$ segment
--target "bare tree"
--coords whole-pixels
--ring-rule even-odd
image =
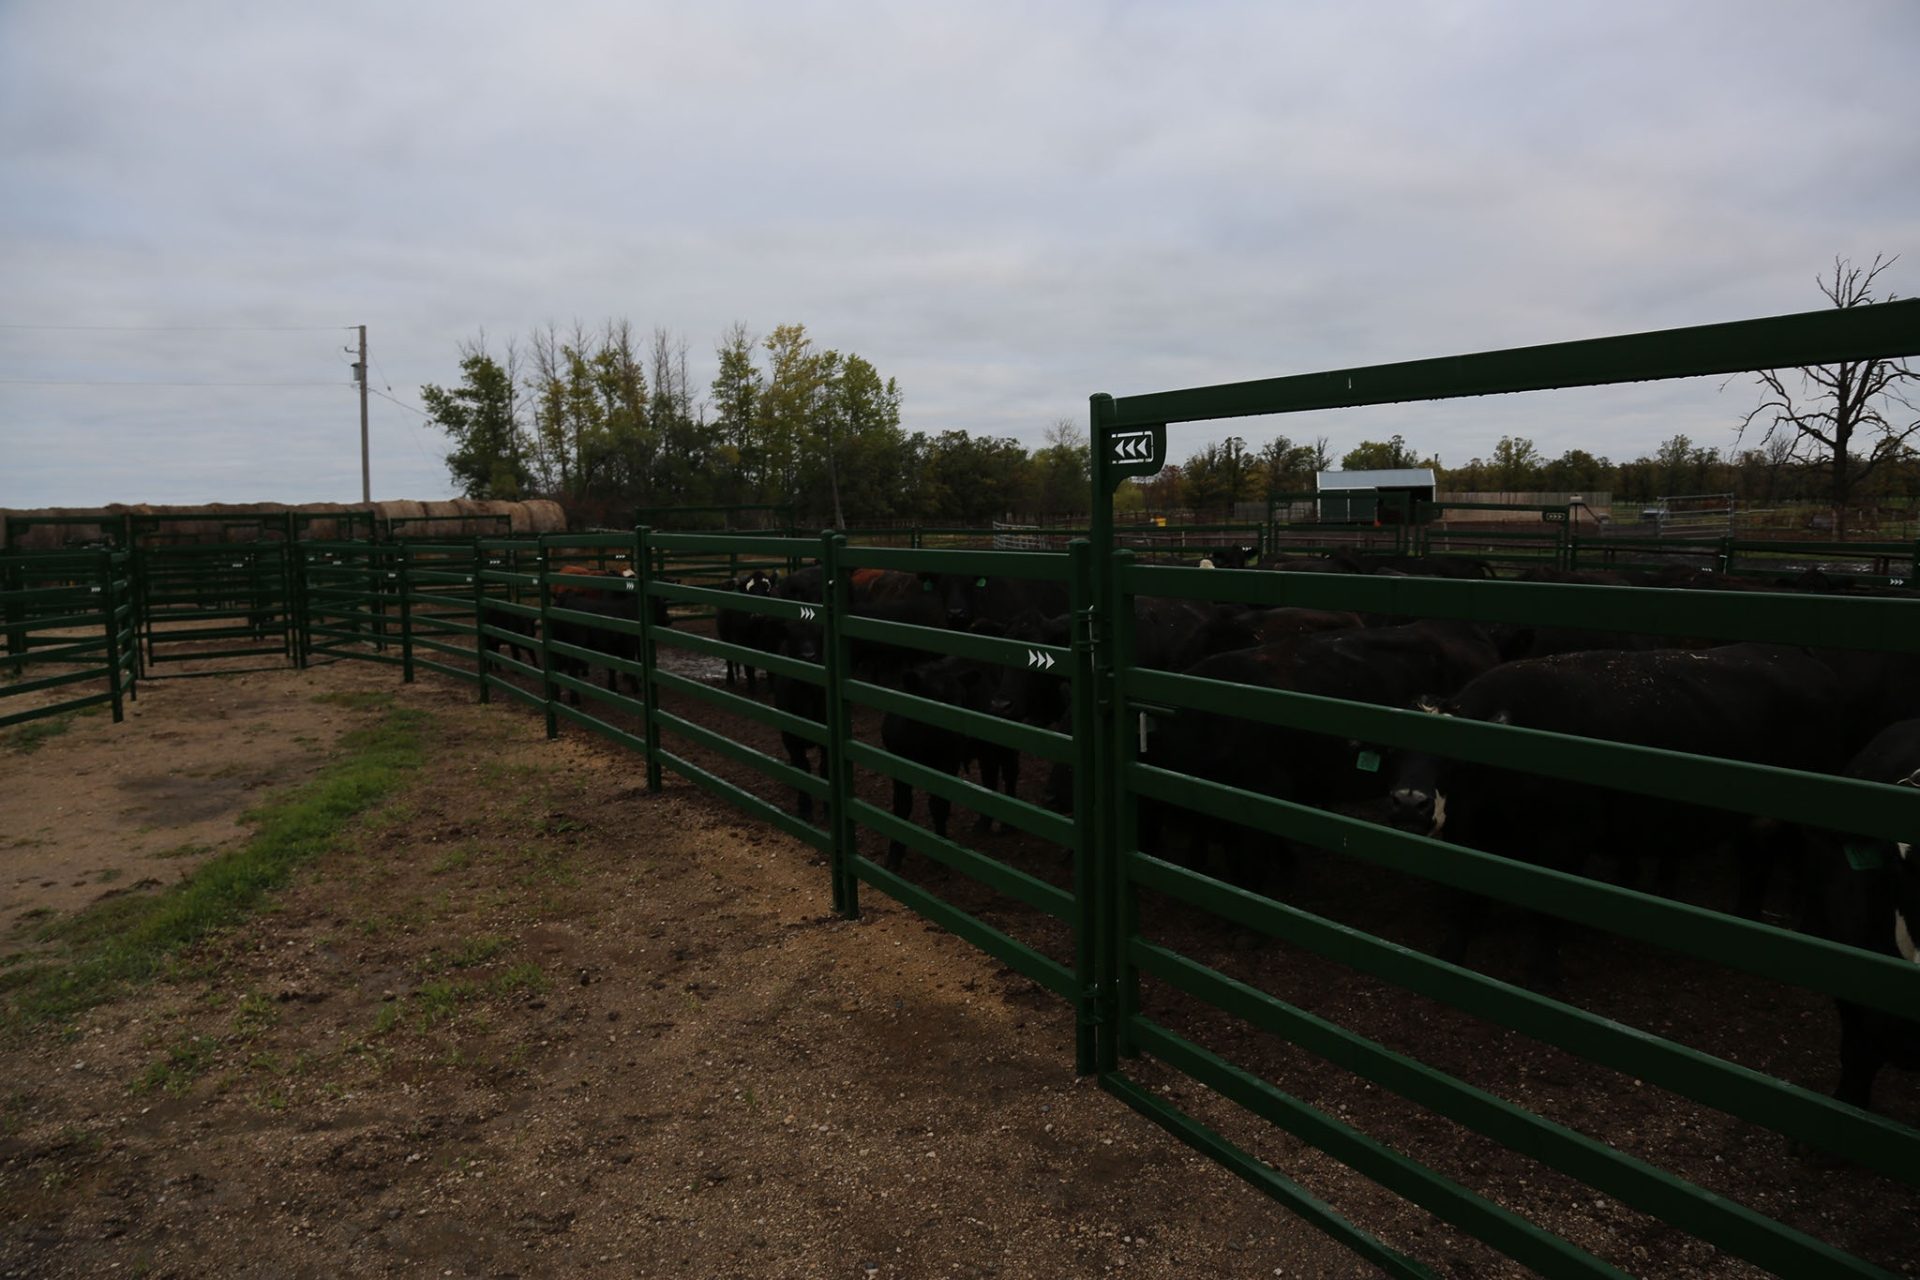
[[[1744,418],[1738,437],[1757,424],[1764,424],[1761,440],[1772,458],[1776,440],[1788,440],[1793,459],[1829,467],[1834,536],[1845,538],[1847,509],[1856,486],[1885,462],[1911,451],[1908,443],[1920,430],[1920,416],[1902,427],[1893,406],[1916,412],[1908,387],[1920,377],[1905,360],[1878,359],[1799,368],[1797,389],[1788,389],[1793,371],[1770,370],[1758,374],[1765,399]],[[1846,308],[1895,299],[1893,292],[1877,299],[1872,291],[1876,278],[1897,260],[1878,256],[1864,269],[1836,256],[1831,280],[1816,276],[1816,285],[1835,307]],[[1856,444],[1855,436],[1865,433],[1865,449]]]

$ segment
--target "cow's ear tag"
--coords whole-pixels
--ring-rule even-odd
[[[923,592],[931,592],[933,588],[933,583],[929,580],[922,579],[922,588]]]
[[[984,576],[976,579],[976,587],[981,588],[985,588],[987,585],[987,580]]]
[[[1376,773],[1380,770],[1381,758],[1377,751],[1363,750],[1358,753],[1356,761],[1356,768],[1360,771]]]
[[[1885,865],[1885,857],[1884,850],[1876,844],[1850,841],[1845,844],[1844,848],[1847,861],[1851,869],[1857,871],[1881,870]]]

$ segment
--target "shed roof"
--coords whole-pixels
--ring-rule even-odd
[[[1366,470],[1321,472],[1316,475],[1317,491],[1367,489],[1432,488],[1436,486],[1435,472],[1428,468]]]

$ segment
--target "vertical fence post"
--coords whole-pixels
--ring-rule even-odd
[[[1072,793],[1076,845],[1073,867],[1075,997],[1075,1073],[1085,1076],[1097,1070],[1098,940],[1094,865],[1097,858],[1095,776],[1099,743],[1095,727],[1094,692],[1094,621],[1091,541],[1076,538],[1068,546],[1071,665],[1071,721],[1075,746]]]
[[[650,586],[656,577],[652,568],[652,549],[649,527],[642,526],[635,529],[633,561],[638,578],[638,619],[641,630],[639,650],[642,667],[640,690],[643,703],[643,734],[645,745],[645,773],[647,790],[652,793],[661,792],[663,784],[662,766],[660,760],[660,734],[658,716],[658,691],[656,685],[657,655],[653,619],[656,601],[650,594]]]
[[[399,613],[402,655],[403,683],[411,683],[414,679],[412,616],[412,548],[404,543],[393,547],[396,570],[389,571],[388,578],[397,582],[399,598]]]
[[[850,812],[853,789],[846,747],[851,731],[844,686],[850,666],[850,645],[842,633],[841,623],[851,608],[850,584],[840,562],[846,543],[844,535],[825,532],[822,536],[823,591],[821,620],[823,629],[822,657],[825,679],[826,754],[829,791],[827,818],[830,837],[829,860],[834,911],[848,919],[858,918],[858,883],[850,861],[855,854],[857,837]]]
[[[547,738],[553,739],[558,737],[558,716],[555,707],[558,691],[553,682],[553,657],[551,649],[551,585],[548,572],[548,558],[546,542],[543,538],[537,545],[535,571],[538,576],[539,619],[538,634],[546,731]]]
[[[471,546],[470,578],[473,588],[473,612],[475,632],[475,667],[478,686],[478,701],[484,704],[490,703],[490,697],[487,637],[484,629],[487,624],[486,604],[488,597],[486,580],[484,576],[488,554],[481,546],[481,538],[475,537]]]
[[[1104,776],[1113,781],[1107,807],[1109,825],[1104,877],[1106,884],[1109,1000],[1108,1005],[1112,1021],[1109,1042],[1115,1056],[1136,1057],[1129,1021],[1138,1009],[1138,977],[1128,959],[1128,940],[1137,930],[1137,894],[1126,871],[1126,861],[1138,846],[1137,797],[1124,781],[1126,769],[1136,758],[1139,735],[1147,722],[1142,714],[1129,714],[1120,690],[1121,673],[1132,669],[1135,658],[1134,599],[1121,582],[1126,568],[1136,560],[1136,552],[1117,548],[1108,553],[1112,564],[1109,593],[1114,605],[1102,638],[1106,647],[1111,709],[1109,718],[1110,736],[1100,746],[1107,758]]]
[[[120,640],[117,614],[118,594],[115,589],[115,572],[113,552],[102,550],[99,554],[98,567],[101,585],[112,714],[112,720],[119,724],[124,718]]]

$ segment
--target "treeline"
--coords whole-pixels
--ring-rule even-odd
[[[1262,502],[1274,494],[1312,492],[1316,473],[1337,464],[1340,470],[1432,468],[1440,490],[1451,492],[1529,492],[1611,493],[1617,503],[1641,503],[1657,497],[1731,493],[1745,508],[1826,501],[1833,490],[1831,462],[1795,460],[1790,439],[1778,436],[1765,447],[1724,452],[1677,434],[1649,454],[1619,463],[1577,448],[1550,459],[1525,437],[1501,437],[1487,458],[1475,457],[1462,466],[1446,467],[1437,456],[1422,456],[1397,435],[1384,443],[1366,441],[1336,458],[1324,438],[1303,446],[1280,436],[1256,451],[1238,437],[1203,447],[1178,466],[1171,465],[1139,484],[1141,504],[1149,511],[1189,510],[1220,513],[1241,502]],[[1910,450],[1887,458],[1857,483],[1850,498],[1854,505],[1869,508],[1920,493],[1920,457]]]
[[[715,345],[715,376],[701,394],[691,380],[686,339],[657,328],[643,345],[624,319],[595,328],[541,329],[495,353],[483,336],[462,344],[458,385],[421,387],[429,419],[452,439],[446,465],[464,496],[490,498],[550,497],[561,501],[579,522],[622,527],[643,506],[771,504],[790,507],[801,526],[845,526],[899,518],[981,525],[1010,512],[1074,509],[1086,505],[1086,436],[1058,423],[1042,448],[1030,452],[1015,439],[903,431],[899,385],[858,354],[818,346],[802,324],[781,325],[761,339],[736,324]]]
[[[1072,520],[1084,518],[1089,495],[1087,433],[1068,420],[1056,421],[1032,451],[1013,438],[903,431],[900,386],[859,354],[818,346],[802,324],[780,325],[762,338],[735,324],[716,343],[713,380],[696,388],[685,339],[658,328],[642,343],[622,319],[594,329],[541,329],[495,353],[482,337],[462,344],[459,384],[421,388],[429,418],[452,438],[447,463],[458,488],[469,498],[557,498],[579,523],[623,528],[643,506],[764,504],[791,508],[800,527],[847,527],[890,520],[980,527],[1000,518]],[[1503,436],[1486,456],[1449,468],[1395,436],[1335,454],[1324,437],[1304,444],[1279,436],[1254,450],[1239,436],[1211,443],[1115,496],[1121,512],[1192,511],[1214,517],[1279,494],[1311,493],[1320,471],[1432,467],[1441,490],[1454,492],[1547,491],[1610,493],[1624,505],[1666,496],[1729,492],[1748,508],[1827,500],[1834,490],[1830,463],[1795,460],[1792,437],[1782,433],[1756,447],[1725,452],[1677,434],[1650,454],[1619,463],[1577,448],[1550,459],[1528,438]],[[1860,471],[1848,504],[1865,509],[1920,491],[1920,458],[1897,441]]]

